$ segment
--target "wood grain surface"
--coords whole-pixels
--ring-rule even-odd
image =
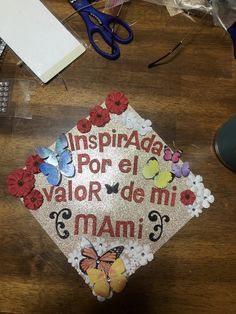
[[[0,313],[77,313],[81,314],[100,313],[165,313],[169,314],[176,313],[227,314],[236,313],[236,175],[221,164],[214,153],[213,142],[216,131],[227,119],[236,114],[236,62],[233,58],[230,39],[223,29],[214,27],[210,16],[203,21],[201,27],[196,28],[188,43],[172,61],[150,70],[146,65],[167,52],[193,28],[193,22],[181,15],[171,18],[164,7],[160,7],[141,1],[133,1],[124,8],[121,16],[133,25],[135,37],[133,43],[121,47],[121,58],[114,62],[105,60],[89,48],[86,53],[46,86],[40,86],[26,69],[17,67],[18,58],[9,50],[1,67],[0,78],[16,78],[13,93],[12,115],[16,118],[0,118]],[[203,175],[205,185],[210,188],[215,196],[215,204],[197,219],[193,219],[157,252],[155,260],[132,276],[124,292],[103,303],[99,303],[92,295],[90,290],[69,264],[64,256],[21,203],[6,193],[5,184],[6,175],[14,169],[24,166],[26,157],[39,145],[49,146],[59,134],[72,128],[79,118],[86,116],[92,106],[103,101],[107,93],[112,90],[123,90],[129,98],[131,104],[143,117],[152,119],[154,128],[168,144],[184,151],[184,159],[190,161],[193,172]],[[66,0],[46,0],[48,6],[61,20],[74,11]],[[68,24],[88,43],[85,26],[77,14]],[[64,86],[62,78],[66,81],[68,92]]]

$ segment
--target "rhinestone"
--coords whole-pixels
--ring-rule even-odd
[[[7,111],[8,104],[9,98],[8,100],[9,94],[9,88],[10,84],[9,81],[7,81],[3,80],[5,81],[0,81],[0,114],[2,113],[6,113]]]

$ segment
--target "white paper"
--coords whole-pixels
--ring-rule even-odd
[[[78,57],[85,51],[85,47],[66,29],[44,5],[38,0],[0,0],[0,35],[7,44],[30,69],[45,83],[51,79]]]

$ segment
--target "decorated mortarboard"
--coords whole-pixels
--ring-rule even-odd
[[[130,276],[153,259],[155,252],[192,218],[197,216],[215,200],[209,189],[205,189],[201,175],[195,176],[190,170],[189,162],[181,161],[182,151],[172,151],[152,128],[152,121],[143,119],[129,104],[127,98],[122,92],[111,92],[103,104],[95,106],[90,112],[89,117],[79,120],[76,126],[67,133],[60,135],[52,146],[36,148],[36,155],[28,157],[24,168],[12,172],[7,178],[7,187],[10,194],[21,199],[24,204],[68,259],[68,261],[91,288],[94,295],[101,301],[124,289]]]

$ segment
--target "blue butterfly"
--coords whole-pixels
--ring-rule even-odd
[[[61,134],[56,141],[55,152],[47,147],[40,147],[36,148],[36,152],[41,158],[46,161],[38,166],[40,170],[47,178],[48,183],[56,187],[60,183],[62,174],[68,177],[73,177],[75,173],[75,168],[72,162],[72,156],[71,152],[68,148],[68,142],[65,134]]]

